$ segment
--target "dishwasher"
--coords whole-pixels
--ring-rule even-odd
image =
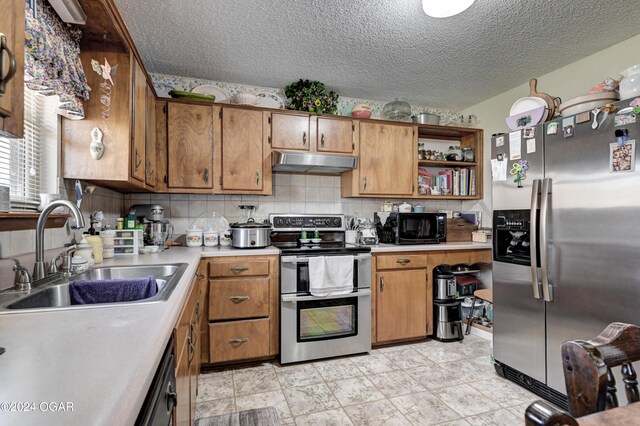
[[[135,424],[142,426],[166,426],[171,424],[173,411],[177,401],[174,350],[174,340],[172,336],[165,350],[141,410]]]

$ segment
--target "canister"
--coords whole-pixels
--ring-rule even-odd
[[[203,233],[202,229],[193,228],[186,231],[186,238],[187,246],[192,247],[197,247],[202,246],[203,242]]]

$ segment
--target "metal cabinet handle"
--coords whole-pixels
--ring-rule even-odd
[[[147,164],[148,173],[150,177],[153,176],[154,170],[152,168],[152,164],[150,160],[149,160]]]
[[[138,170],[142,162],[141,158],[140,157],[138,149],[136,147],[135,152],[135,170]]]
[[[241,343],[245,343],[249,341],[249,338],[243,337],[245,338],[233,338],[228,340],[229,343],[236,344]]]
[[[382,275],[380,278],[380,291],[381,293],[384,292],[384,288],[385,284],[384,282],[384,278]]]
[[[195,310],[196,316],[196,320],[199,321],[201,313],[200,306],[200,300],[196,300],[196,305]]]
[[[234,272],[240,272],[249,270],[249,267],[240,266],[236,266],[234,267],[230,267],[230,270]]]
[[[531,279],[533,294],[534,298],[539,299],[541,298],[541,285],[539,281],[537,266],[538,262],[537,256],[538,246],[538,234],[537,230],[538,222],[538,198],[540,190],[540,179],[534,179],[532,185],[530,219],[530,250],[531,272]]]
[[[397,259],[396,262],[400,264],[405,265],[411,262],[411,259],[401,258],[402,259]]]
[[[205,277],[205,275],[203,274],[197,273],[196,276],[197,280],[203,280]]]
[[[545,301],[549,302],[553,301],[552,287],[549,282],[548,271],[548,245],[547,230],[548,226],[549,200],[549,195],[551,191],[551,178],[547,178],[542,180],[540,208],[540,258],[543,296]]]
[[[367,180],[366,175],[363,179],[363,190],[366,190],[367,184]]]
[[[325,146],[325,137],[323,133],[321,135],[321,148],[324,148]]]
[[[17,67],[14,55],[10,50],[7,45],[7,41],[6,36],[2,33],[0,33],[0,97],[6,93],[6,86],[10,79],[15,75]],[[5,65],[4,60],[4,56],[3,52],[6,52],[9,59],[9,68],[8,72],[6,76],[1,75],[3,69]]]
[[[307,133],[305,130],[303,133],[303,146],[306,145],[307,137]]]
[[[260,181],[260,175],[259,170],[256,170],[256,186],[258,186]]]
[[[208,182],[209,180],[209,168],[205,168],[203,178],[204,182]]]
[[[189,325],[189,334],[187,338],[188,343],[189,355],[189,359],[188,357],[189,364],[191,363],[195,355],[196,349],[196,348],[193,342],[193,335],[194,331],[192,322]]]
[[[248,296],[230,296],[229,299],[230,300],[235,303],[239,303],[240,302],[249,300],[251,298]]]

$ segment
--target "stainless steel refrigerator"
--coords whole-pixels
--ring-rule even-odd
[[[640,174],[635,142],[640,143],[640,125],[627,116],[616,119],[614,111],[605,118],[602,112],[597,117],[600,126],[593,130],[594,116],[574,118],[571,127],[561,119],[535,126],[533,138],[526,139],[524,134],[507,134],[492,138],[491,160],[495,163],[493,177],[494,241],[493,285],[494,307],[494,356],[498,373],[528,388],[544,398],[566,407],[566,392],[560,352],[561,343],[568,340],[594,338],[610,323],[617,321],[640,324]],[[514,181],[518,167],[513,165],[527,166],[519,187]],[[630,106],[628,100],[617,103],[618,112]],[[506,166],[506,180],[500,180]]]

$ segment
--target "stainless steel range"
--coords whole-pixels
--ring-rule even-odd
[[[281,249],[281,333],[280,360],[281,364],[371,351],[371,255],[369,247],[349,246],[345,244],[345,215],[277,214],[271,214],[269,218],[274,227],[271,236],[271,244]],[[337,260],[348,266],[347,275],[353,273],[352,285],[345,291],[319,296],[312,294],[312,281],[319,279],[310,277],[310,262],[316,265],[318,261],[326,261],[328,265]],[[304,230],[307,238],[302,238]]]

